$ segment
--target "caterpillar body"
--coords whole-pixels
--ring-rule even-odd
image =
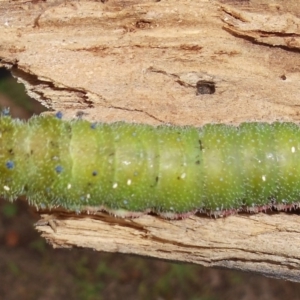
[[[32,117],[27,123],[12,118],[3,114],[0,118],[0,196],[12,200],[24,194],[30,203],[39,208],[51,208],[60,206],[70,211],[107,211],[118,216],[136,216],[150,211],[167,218],[181,218],[198,211],[224,215],[241,210],[259,211],[272,206],[282,209],[297,205],[300,197],[300,127],[292,123],[243,123],[239,126],[216,124],[206,125],[200,128],[172,126],[154,126],[120,122],[111,124],[97,123],[92,124],[87,121],[79,119],[69,122],[53,116]]]

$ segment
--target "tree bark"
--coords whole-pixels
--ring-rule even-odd
[[[239,123],[245,121],[267,121],[283,120],[297,122],[299,118],[300,46],[300,21],[296,3],[292,1],[216,1],[176,1],[172,0],[158,1],[115,0],[103,1],[16,1],[0,0],[0,65],[11,69],[13,75],[24,83],[29,94],[52,110],[63,110],[65,118],[74,118],[79,111],[83,111],[83,117],[91,121],[113,122],[121,120],[155,125],[165,123],[200,126],[206,123]],[[237,215],[217,220],[198,215],[177,221],[168,221],[149,214],[136,219],[119,219],[103,214],[86,216],[54,211],[43,216],[40,224],[50,216],[52,227],[37,225],[38,230],[56,247],[87,247],[102,251],[130,253],[177,261],[192,262],[208,266],[217,266],[260,273],[271,276],[300,282],[300,264],[299,216],[286,213],[247,215]]]
[[[298,215],[284,213],[276,214],[236,215],[225,218],[214,219],[200,215],[195,215],[183,220],[166,220],[156,216],[148,215],[133,219],[122,219],[104,214],[86,216],[60,212],[54,212],[50,214],[43,214],[41,220],[37,223],[37,228],[47,240],[55,247],[78,247],[91,248],[98,251],[126,253],[152,257],[180,262],[186,262],[199,264],[210,267],[214,266],[253,272],[277,278],[294,281],[300,281],[300,219]]]

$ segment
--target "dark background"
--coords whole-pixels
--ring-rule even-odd
[[[29,299],[54,300],[67,299],[149,299],[162,300],[166,299],[205,300],[230,299],[264,299],[268,300],[277,299],[300,299],[300,284],[266,278],[262,276],[238,272],[205,268],[197,265],[179,264],[146,258],[127,255],[101,253],[84,249],[53,249],[34,229],[33,224],[40,218],[27,204],[23,199],[12,203],[0,199],[0,299],[10,300]],[[41,105],[26,95],[23,85],[18,83],[5,69],[0,69],[0,107],[10,107],[12,116],[22,119],[26,119],[45,110]]]

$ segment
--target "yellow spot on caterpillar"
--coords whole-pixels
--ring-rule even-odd
[[[9,191],[11,189],[7,186],[2,187],[5,189],[3,190]]]
[[[72,185],[70,183],[67,185],[67,189],[71,189]]]
[[[180,178],[183,179],[186,177],[186,173],[182,173],[184,174],[181,174]]]
[[[264,181],[266,181],[266,176],[264,174],[262,177],[263,182]]]
[[[118,184],[116,183],[114,183],[112,187],[114,188],[114,189],[118,187]]]
[[[127,181],[127,185],[131,185],[132,182],[131,179],[128,179]]]

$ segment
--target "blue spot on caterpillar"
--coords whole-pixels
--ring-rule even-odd
[[[13,169],[14,167],[14,162],[13,161],[10,161],[6,162],[6,167],[9,169]]]
[[[25,123],[3,114],[0,118],[0,196],[12,201],[20,195],[25,195],[30,203],[40,208],[51,208],[60,206],[72,211],[86,211],[93,212],[104,210],[119,216],[136,216],[151,211],[166,218],[182,218],[198,211],[219,215],[224,215],[241,210],[257,212],[273,206],[283,210],[299,204],[300,190],[300,127],[292,123],[244,123],[237,127],[218,124],[206,125],[201,128],[169,126],[160,126],[154,127],[147,125],[122,123],[104,124],[100,123],[92,124],[81,119],[68,122],[61,119],[61,115],[36,117]]]
[[[55,118],[62,119],[63,115],[62,112],[58,111],[55,115],[57,117]]]
[[[10,108],[4,108],[3,110],[2,108],[1,114],[5,116],[9,116],[10,114]]]
[[[63,170],[62,166],[56,166],[55,169],[57,173],[61,173]]]

